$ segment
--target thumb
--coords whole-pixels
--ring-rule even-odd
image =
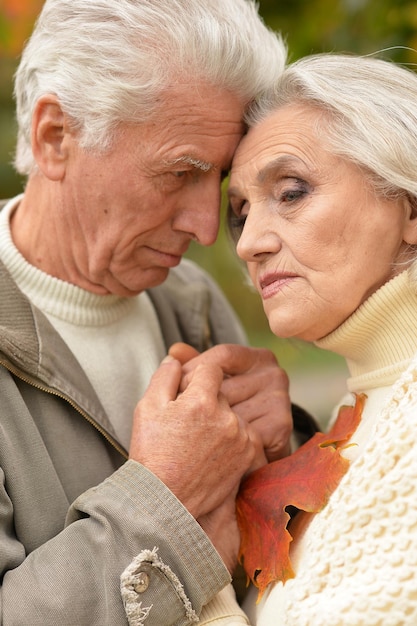
[[[217,398],[223,381],[223,372],[219,365],[209,363],[211,364],[199,364],[194,371],[191,379],[188,384],[186,391],[184,392],[188,395],[194,395],[200,398],[207,393],[207,397]]]
[[[168,354],[179,361],[182,365],[184,364],[193,358],[199,355],[199,352],[192,346],[182,342],[179,342],[172,345],[169,350]]]
[[[168,354],[162,361],[160,365],[153,375],[144,396],[148,394],[154,397],[158,397],[163,405],[167,404],[168,402],[176,399],[177,397],[182,376],[182,372],[181,363]]]

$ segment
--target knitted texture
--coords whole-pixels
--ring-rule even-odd
[[[404,271],[379,289],[338,329],[316,344],[320,347],[338,353],[346,358],[352,376],[348,381],[349,390],[356,393],[365,392],[367,396],[361,423],[350,441],[359,445],[346,448],[345,454],[353,462],[322,512],[312,516],[304,533],[294,539],[291,557],[296,574],[295,579],[273,585],[256,605],[257,590],[253,587],[243,605],[252,626],[416,626],[417,620],[417,331],[416,323],[417,294],[409,279],[408,271]],[[229,606],[223,607],[215,624],[235,626],[247,623],[236,615],[231,619],[232,599]],[[209,619],[200,625],[213,623]],[[342,404],[351,400],[344,398]]]
[[[341,626],[393,626],[417,624],[417,420],[417,361],[408,370],[393,387],[393,393],[360,457],[353,463],[324,510],[313,518],[304,538],[302,554],[295,578],[282,585],[278,583],[263,600],[258,608],[257,626]]]

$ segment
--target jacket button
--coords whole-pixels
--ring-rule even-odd
[[[149,575],[145,572],[139,572],[137,576],[136,575],[137,581],[134,585],[134,589],[137,593],[141,593],[145,592],[148,588],[150,580],[149,579]]]

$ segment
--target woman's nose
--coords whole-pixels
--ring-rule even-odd
[[[246,262],[257,260],[262,256],[266,254],[277,253],[281,247],[281,241],[278,233],[274,231],[273,224],[270,216],[265,211],[254,206],[252,206],[247,214],[244,226],[236,247],[236,250],[239,257]]]

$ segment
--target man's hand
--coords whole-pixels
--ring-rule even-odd
[[[177,343],[172,346],[169,353],[183,364],[183,378],[180,389],[186,389],[197,366],[204,364],[216,365],[222,369],[224,378],[221,388],[234,412],[250,424],[262,441],[268,461],[272,461],[287,455],[289,451],[289,439],[293,428],[288,377],[284,370],[280,368],[272,352],[265,349],[250,348],[233,344],[218,345],[201,354],[187,344]]]
[[[217,509],[197,519],[200,525],[215,546],[231,575],[237,566],[240,541],[240,536],[236,514],[236,503],[237,487]]]
[[[259,439],[251,430],[246,421],[237,416],[220,390],[223,382],[223,370],[214,362],[201,363],[195,366],[192,377],[184,391],[179,394],[179,389],[182,378],[182,367],[179,361],[167,357],[155,373],[145,394],[135,409],[129,457],[144,465],[164,482],[196,519],[203,518],[224,503],[237,489],[242,476],[255,464],[260,465],[266,461]]]

